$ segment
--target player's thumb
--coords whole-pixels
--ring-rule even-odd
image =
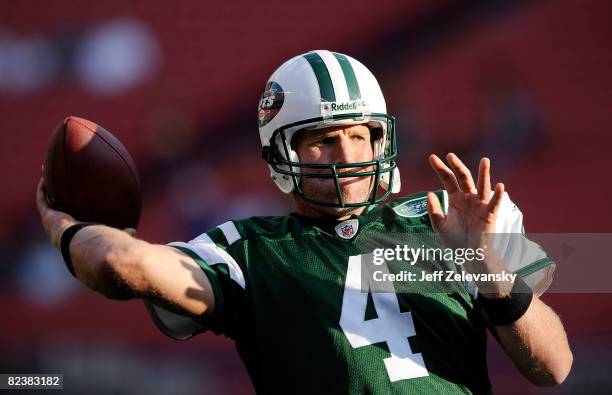
[[[434,231],[439,232],[445,220],[445,216],[441,207],[440,202],[437,196],[432,192],[427,193],[427,209],[432,227]]]

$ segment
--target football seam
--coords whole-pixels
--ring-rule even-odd
[[[126,166],[127,167],[137,186],[140,190],[140,182],[138,178],[134,173],[130,165],[126,160],[121,154],[121,153],[116,150],[114,146],[107,141],[103,136],[97,133],[89,127],[73,118],[71,120],[91,131],[94,135],[98,137],[108,145],[119,157]],[[126,152],[129,154],[126,147]]]

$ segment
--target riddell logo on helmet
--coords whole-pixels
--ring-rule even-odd
[[[328,112],[351,111],[361,111],[366,108],[367,108],[367,104],[362,100],[356,100],[358,101],[340,102],[326,102],[322,103],[323,111]]]
[[[346,102],[348,103],[339,103],[341,104],[335,103],[331,103],[331,110],[333,111],[352,110],[356,110],[357,108],[357,103],[355,102],[349,103],[351,102]]]

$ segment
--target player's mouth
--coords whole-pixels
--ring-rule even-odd
[[[364,179],[364,176],[360,176],[362,177],[340,177],[338,178],[340,186],[351,185],[360,181]]]
[[[372,177],[367,175],[361,176],[344,177],[340,176],[340,175],[350,173],[361,173],[367,171],[367,169],[347,169],[339,173],[339,177],[338,176],[339,184],[343,186],[353,184],[357,182],[361,181],[368,177]]]

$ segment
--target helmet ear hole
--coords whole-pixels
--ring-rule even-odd
[[[269,165],[271,171],[270,175],[273,180],[281,191],[286,194],[292,193],[295,189],[294,176],[289,175],[280,173],[276,171]],[[290,162],[299,163],[299,158],[295,150],[292,149],[292,147],[288,147],[288,151],[289,155],[288,161]],[[282,164],[277,166],[283,170],[287,170],[294,173],[299,173],[301,168],[294,166],[290,166],[287,164]],[[297,182],[299,183],[300,177],[295,177]]]
[[[283,193],[288,194],[292,192],[295,188],[292,177],[288,175],[283,174],[276,171],[269,165],[270,171],[270,175],[273,180],[278,187]]]

